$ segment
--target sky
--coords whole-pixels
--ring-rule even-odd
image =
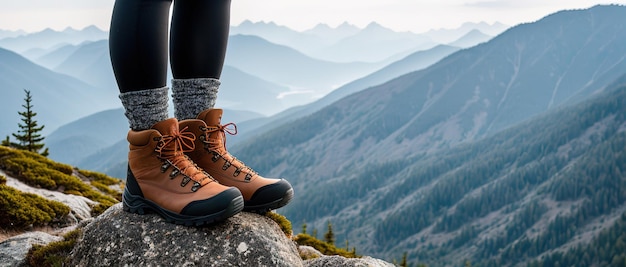
[[[363,27],[372,22],[376,22],[386,27],[399,31],[425,32],[431,29],[456,28],[466,22],[485,22],[490,23],[499,22],[512,26],[522,23],[535,21],[558,10],[587,8],[599,4],[617,4],[626,5],[626,0],[601,1],[585,0],[232,0],[231,13],[231,25],[239,25],[243,20],[273,22],[297,30],[307,30],[322,22],[334,27],[344,22]],[[114,0],[5,0],[0,11],[0,30],[24,30],[28,32],[34,32],[49,28],[60,30],[70,27],[81,29],[87,26],[94,25],[104,30],[108,30]]]

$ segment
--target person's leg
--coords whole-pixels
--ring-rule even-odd
[[[112,64],[120,92],[120,97],[131,127],[127,137],[129,146],[127,178],[122,200],[124,210],[134,213],[143,214],[150,210],[157,213],[170,222],[188,225],[200,225],[225,219],[243,210],[243,197],[238,189],[221,185],[189,159],[183,152],[193,150],[195,137],[191,133],[179,131],[179,121],[175,118],[167,119],[168,95],[167,82],[168,42],[168,23],[171,0],[116,0],[111,24],[110,39],[110,51]]]
[[[175,0],[174,5],[170,41],[170,57],[173,76],[172,86],[175,115],[179,120],[195,118],[202,111],[213,107],[216,99],[227,46],[230,22],[230,0],[213,0],[209,1],[187,0]]]
[[[109,42],[111,62],[120,93],[120,98],[126,111],[126,115],[129,120],[130,128],[134,130],[144,130],[149,128],[154,124],[168,118],[168,90],[166,86],[167,78],[168,48],[168,34],[169,12],[172,0],[116,0],[114,7],[111,22]]]
[[[225,138],[226,126],[221,124],[222,109],[213,109],[215,103],[228,40],[230,0],[199,1],[195,0],[175,0],[172,23],[170,56],[174,78],[172,86],[175,115],[180,121],[180,127],[194,134],[197,138],[194,150],[186,153],[195,163],[223,185],[238,187],[244,198],[244,210],[262,213],[279,208],[289,203],[293,196],[293,189],[286,180],[264,178],[228,153],[225,146]]]

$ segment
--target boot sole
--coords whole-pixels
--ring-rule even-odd
[[[242,196],[235,197],[226,208],[218,212],[201,216],[192,216],[176,213],[160,207],[160,206],[153,202],[140,196],[131,194],[126,190],[123,195],[123,207],[124,211],[136,214],[143,215],[153,212],[164,218],[167,222],[187,226],[200,226],[217,222],[222,221],[242,211],[244,207],[244,201]]]
[[[272,202],[263,204],[261,205],[251,206],[245,205],[243,209],[243,211],[250,212],[252,212],[260,214],[264,214],[270,211],[270,210],[274,210],[282,207],[286,205],[290,202],[294,195],[294,193],[293,189],[289,189],[282,198],[276,200]]]

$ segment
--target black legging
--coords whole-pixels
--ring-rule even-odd
[[[169,13],[172,0],[116,0],[114,7],[111,23],[109,40],[111,61],[120,92],[125,92],[164,87],[167,81],[168,45],[168,25]],[[170,43],[170,58],[173,76],[177,79],[202,78],[220,78],[223,66],[228,37],[230,16],[230,0],[175,0],[171,24]]]

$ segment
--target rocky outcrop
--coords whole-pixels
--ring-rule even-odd
[[[34,244],[45,245],[52,242],[61,240],[61,237],[55,236],[42,232],[30,232],[24,234],[12,237],[0,243],[0,266],[4,267],[5,266],[25,266],[24,258],[32,246]]]
[[[123,212],[121,204],[116,204],[94,220],[84,222],[83,235],[70,255],[70,266],[246,266],[291,267],[306,266],[310,267],[333,266],[354,266],[393,267],[390,263],[368,257],[357,259],[348,259],[337,256],[325,256],[311,247],[299,247],[281,231],[277,223],[265,216],[252,213],[243,212],[220,223],[202,227],[186,227],[165,222],[162,218],[155,214],[139,215]],[[303,261],[300,255],[305,251],[315,259]]]
[[[299,256],[295,243],[282,232],[277,224],[266,216],[243,212],[223,222],[204,227],[187,227],[168,223],[156,215],[137,215],[122,211],[121,204],[117,204],[95,219],[84,228],[83,238],[78,242],[71,255],[71,266],[150,266],[154,265],[169,266],[279,266],[291,267],[304,266]]]

